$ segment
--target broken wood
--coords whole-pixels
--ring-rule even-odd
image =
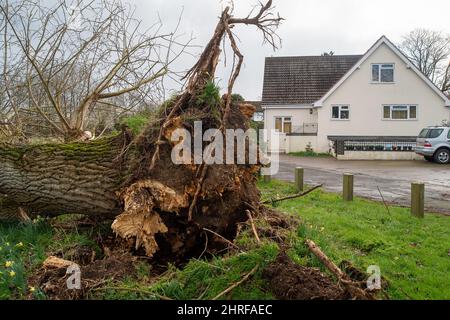
[[[281,198],[272,200],[268,200],[261,203],[263,204],[270,204],[288,200],[290,200],[298,198],[303,197],[320,188],[323,187],[323,184],[316,186],[304,192],[294,195]]]
[[[64,268],[66,269],[71,266],[77,264],[73,262],[53,256],[49,256],[43,263],[43,267],[47,269],[51,268],[56,269]]]
[[[241,249],[235,244],[223,236],[213,231],[206,228],[203,228],[203,230],[213,234],[214,235],[218,237],[227,243],[231,246],[241,251]]]
[[[306,239],[305,242],[309,249],[324,265],[331,273],[335,275],[339,283],[341,283],[347,291],[354,299],[372,300],[376,299],[369,293],[362,289],[350,279],[350,277],[346,274],[323,253],[323,252],[312,240]]]
[[[253,232],[258,243],[261,243],[261,241],[258,235],[256,227],[254,223],[254,222],[251,212],[248,210],[246,210]]]

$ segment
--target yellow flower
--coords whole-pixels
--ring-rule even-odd
[[[10,277],[13,277],[17,274],[13,271],[10,271],[9,273]]]
[[[14,263],[13,261],[6,261],[5,264],[6,269],[7,268],[11,267]]]
[[[320,231],[322,232],[326,229],[324,227],[321,227]]]
[[[36,291],[35,287],[31,286],[30,285],[29,290],[31,293],[32,293]]]
[[[16,244],[16,247],[20,247],[19,248],[24,246],[25,245],[21,242],[20,242]]]
[[[10,246],[10,243],[8,242],[6,242],[6,246]]]

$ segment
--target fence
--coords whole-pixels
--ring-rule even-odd
[[[391,151],[400,152],[411,152],[415,150],[416,144],[415,142],[387,142],[389,141],[383,142],[374,142],[352,141],[344,141],[344,151],[382,151],[393,152]]]
[[[334,142],[335,151],[337,155],[344,155],[345,151],[366,151],[376,152],[374,151],[383,152],[414,152],[416,145],[416,137],[398,137],[376,136],[328,136],[328,139]]]

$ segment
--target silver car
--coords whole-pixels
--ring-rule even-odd
[[[450,163],[450,127],[446,126],[435,126],[433,127],[429,127],[422,130],[417,139],[417,142],[415,152],[420,155],[424,156],[425,160],[432,161],[442,164],[446,164]]]

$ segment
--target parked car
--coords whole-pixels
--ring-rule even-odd
[[[446,126],[435,126],[431,127],[428,127],[422,130],[419,135],[416,142],[416,147],[415,152],[420,155],[424,156],[427,161],[433,161],[442,164],[446,164],[450,163],[450,127]]]

